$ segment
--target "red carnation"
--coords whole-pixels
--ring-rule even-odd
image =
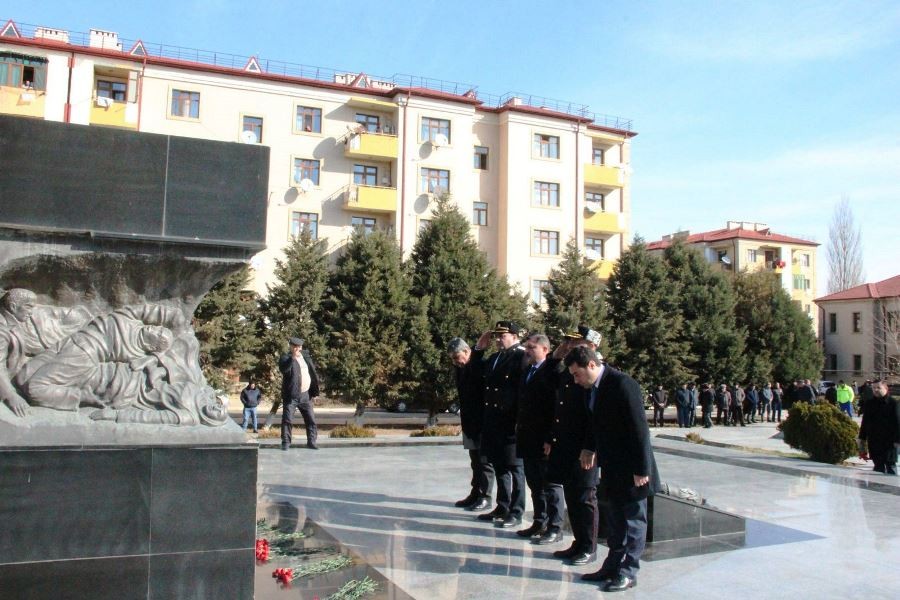
[[[262,539],[257,539],[256,544],[255,551],[256,559],[260,561],[268,561],[270,549],[268,540]]]

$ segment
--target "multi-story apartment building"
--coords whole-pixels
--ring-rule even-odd
[[[327,241],[332,252],[344,244],[353,228],[390,227],[406,254],[411,250],[419,230],[429,222],[436,195],[447,193],[472,222],[472,234],[495,267],[536,300],[569,239],[574,238],[605,279],[625,246],[630,226],[630,121],[590,114],[587,107],[523,95],[489,96],[464,85],[407,76],[382,78],[259,59],[170,47],[119,38],[116,33],[93,30],[87,35],[8,22],[0,31],[0,112],[88,125],[122,127],[142,131],[244,143],[260,143],[270,146],[267,249],[254,258],[255,288],[262,293],[273,280],[274,261],[288,241],[304,227]]]
[[[813,331],[818,331],[818,312],[812,308],[817,289],[816,266],[816,256],[818,243],[775,233],[765,224],[737,221],[728,221],[724,229],[692,234],[687,230],[664,236],[662,240],[647,243],[648,250],[660,253],[675,240],[679,239],[699,249],[710,263],[717,265],[723,270],[737,272],[769,271],[779,278],[782,286],[802,310],[811,318]]]
[[[855,379],[900,375],[900,275],[874,283],[868,283],[816,299],[818,307],[820,328],[819,333],[824,346],[825,360],[824,375],[829,378],[850,380]]]

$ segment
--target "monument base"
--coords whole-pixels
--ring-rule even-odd
[[[227,598],[253,598],[257,445],[238,444],[196,445],[134,445],[110,447],[0,447],[0,520],[4,524],[0,541],[0,600],[86,598],[93,600]]]

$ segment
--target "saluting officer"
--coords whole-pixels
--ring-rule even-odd
[[[519,327],[511,321],[499,321],[492,331],[497,351],[488,357],[482,367],[485,382],[484,397],[484,418],[481,436],[481,449],[494,469],[497,486],[496,507],[490,512],[478,516],[478,520],[493,521],[497,527],[510,528],[520,525],[525,506],[525,482],[522,459],[516,456],[516,421],[518,388],[524,374],[524,351],[519,344]]]

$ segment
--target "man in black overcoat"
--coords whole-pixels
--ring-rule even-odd
[[[492,332],[498,351],[488,357],[482,366],[484,375],[484,416],[481,437],[481,448],[494,470],[497,485],[496,506],[493,511],[477,516],[479,520],[494,521],[497,527],[511,528],[520,524],[525,508],[525,481],[522,459],[516,456],[516,424],[518,389],[524,375],[524,351],[519,343],[519,327],[511,321],[499,321]]]
[[[866,402],[858,437],[867,442],[869,458],[874,462],[874,471],[896,475],[896,465],[900,443],[900,402],[890,395],[886,381],[872,381],[872,398]]]
[[[588,390],[593,411],[592,417],[594,452],[589,449],[582,452],[582,467],[588,467],[596,462],[600,468],[600,489],[607,499],[608,544],[609,552],[600,569],[595,575],[605,581],[601,589],[608,592],[623,591],[636,585],[636,576],[640,565],[639,561],[645,547],[647,530],[647,498],[659,490],[660,482],[652,450],[640,387],[631,377],[604,364],[595,352],[583,346],[572,350],[566,358],[565,363],[577,384]]]
[[[319,395],[319,380],[315,365],[308,352],[303,350],[304,339],[291,337],[289,341],[290,352],[281,356],[278,365],[283,377],[281,395],[283,406],[281,429],[281,450],[288,450],[292,442],[292,430],[294,413],[297,409],[303,417],[306,430],[308,448],[317,450],[317,427],[313,407],[313,399]]]

